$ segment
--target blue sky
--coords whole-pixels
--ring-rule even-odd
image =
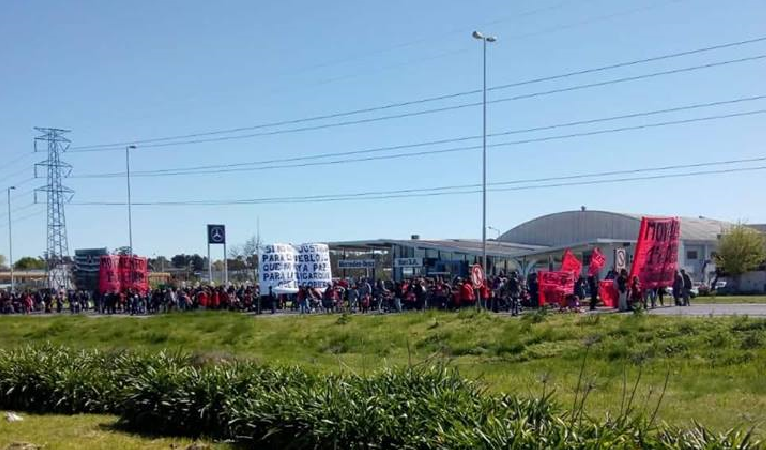
[[[315,2],[280,1],[5,2],[0,18],[0,158],[18,163],[0,168],[0,186],[20,183],[13,200],[15,209],[14,246],[15,257],[42,254],[46,242],[43,205],[32,206],[31,189],[45,180],[26,181],[43,154],[31,155],[33,126],[69,128],[74,147],[238,127],[344,111],[478,88],[481,82],[481,47],[469,34],[477,28],[500,37],[489,49],[489,86],[503,84],[724,43],[766,36],[766,3],[759,0],[555,1],[459,1]],[[309,242],[386,237],[480,238],[480,195],[466,195],[241,206],[134,207],[135,251],[145,255],[205,252],[205,223],[226,223],[231,244],[254,235],[258,217],[263,238],[271,242]],[[489,151],[489,182],[764,156],[764,114],[737,118],[495,148]],[[174,177],[134,178],[133,201],[235,199],[385,191],[481,182],[480,150],[372,162]],[[763,170],[722,175],[489,193],[488,224],[503,230],[542,214],[580,208],[676,215],[703,215],[726,220],[765,222]],[[766,94],[766,59],[685,73],[489,105],[489,133]],[[266,160],[475,135],[481,133],[481,109],[475,108],[314,131],[163,148],[139,148],[133,152],[133,171]],[[491,92],[491,99],[765,54],[766,42]],[[72,206],[66,208],[70,248],[127,245],[127,209],[119,206]],[[123,171],[123,152],[68,153],[64,158],[75,167],[68,185],[76,191],[73,203],[126,200],[124,179],[74,178],[83,175]],[[489,143],[763,109],[766,99],[739,104],[489,139]],[[351,117],[366,118],[481,100],[473,96]],[[0,239],[0,253],[7,254],[7,239]],[[8,221],[4,204],[0,224]]]

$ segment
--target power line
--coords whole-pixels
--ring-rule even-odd
[[[235,133],[285,125],[293,125],[307,122],[345,117],[377,111],[457,98],[463,96],[480,93],[481,89],[474,89],[454,93],[401,102],[392,103],[342,112],[289,120],[270,122],[251,126],[172,136],[142,139],[115,143],[72,147],[70,151],[106,150],[115,147],[120,149],[127,145],[134,145],[165,141]],[[622,68],[634,65],[658,61],[697,54],[716,50],[766,41],[766,36],[756,38],[699,48],[687,51],[622,62],[594,68],[578,70],[550,76],[535,78],[519,82],[490,87],[489,90],[500,90],[534,84],[581,75]]]
[[[3,166],[0,170],[4,171],[5,170],[26,159],[35,153],[30,152],[28,153],[24,153],[16,158],[13,159],[3,164]],[[14,174],[1,179],[0,180],[1,181],[11,178],[18,174]]]
[[[360,59],[364,59],[373,56],[385,53],[402,48],[411,46],[426,42],[435,39],[434,35],[430,35],[429,37],[417,39],[397,44],[384,48],[365,52],[364,54],[350,56],[318,64],[302,69],[297,69],[301,72],[311,71]],[[558,9],[571,3],[569,0],[564,0],[548,6],[520,12],[508,17],[498,19],[480,24],[480,26],[486,26],[516,20],[520,18],[535,15],[539,13]],[[462,28],[454,28],[447,31],[438,33],[437,36],[442,36],[461,32],[471,31],[470,29]]]
[[[439,191],[450,191],[458,189],[474,188],[482,186],[479,184],[462,184],[453,185],[390,191],[359,192],[348,194],[328,194],[308,196],[274,197],[228,200],[189,200],[142,202],[132,202],[133,205],[142,206],[213,206],[291,202],[305,202],[353,199],[367,199],[390,198],[386,196]],[[751,158],[721,161],[648,167],[631,169],[624,169],[591,173],[583,173],[563,176],[529,179],[521,179],[488,183],[491,186],[502,186],[555,181],[563,181],[581,178],[593,178],[632,174],[646,172],[654,172],[717,166],[733,165],[766,161],[766,157]],[[124,202],[98,202],[89,202],[71,203],[78,206],[123,206]],[[559,185],[549,185],[530,184],[511,188],[493,189],[497,191],[529,189],[537,187],[550,187]],[[750,167],[720,170],[721,172],[743,170],[753,170],[762,168],[759,166],[755,168]],[[616,180],[594,180],[598,182],[613,182]],[[694,174],[711,173],[711,171],[693,172]],[[482,191],[474,190],[468,193],[476,193]],[[584,180],[577,183],[585,183]],[[671,175],[662,175],[666,177]]]
[[[45,208],[40,210],[20,217],[12,219],[12,223],[15,224],[18,222],[21,222],[33,217],[40,215],[46,212]],[[5,228],[7,228],[8,224],[6,220],[5,222],[1,223],[0,224],[0,229]]]
[[[180,174],[193,173],[215,173],[210,169],[222,169],[279,163],[321,159],[324,158],[383,152],[388,151],[439,145],[482,138],[481,134],[468,136],[448,138],[412,144],[406,144],[340,152],[335,152],[268,160],[239,163],[222,164],[148,170],[140,171],[133,171],[133,175],[148,176],[155,174],[175,173]],[[589,119],[539,126],[535,127],[488,134],[487,137],[495,137],[539,131],[548,131],[560,128],[598,123],[603,122],[656,115],[695,109],[727,105],[760,100],[765,99],[766,95],[754,95],[747,97],[672,107],[649,111],[606,117]],[[117,172],[110,174],[104,174],[111,176],[124,176],[126,172]]]
[[[296,164],[269,165],[260,167],[239,167],[223,168],[200,171],[184,171],[156,173],[152,172],[131,172],[131,176],[140,177],[175,176],[247,171],[254,171],[318,166],[376,161],[437,154],[443,154],[476,150],[483,147],[476,145],[433,150],[390,154],[363,158],[312,162]],[[529,143],[549,141],[641,130],[652,128],[676,125],[727,119],[762,114],[766,113],[766,109],[693,118],[642,124],[638,125],[574,133],[548,136],[518,140],[501,143],[489,144],[487,148],[496,148],[529,144]],[[107,174],[89,174],[70,178],[111,178],[122,177],[125,173],[111,173]]]
[[[471,102],[412,112],[330,123],[311,126],[231,136],[223,136],[182,141],[147,144],[138,147],[143,149],[150,148],[157,148],[199,144],[203,143],[247,139],[257,137],[279,135],[321,130],[338,127],[427,115],[473,107],[481,106],[483,102]],[[488,101],[487,104],[494,104],[527,99],[559,93],[569,92],[611,85],[657,77],[713,68],[731,64],[754,61],[766,58],[766,54],[750,57],[709,63],[703,65],[620,78],[594,83],[584,84],[530,93]],[[123,150],[119,147],[113,148],[100,148],[73,150],[77,152],[86,152]]]

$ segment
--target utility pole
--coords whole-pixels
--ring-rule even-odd
[[[132,220],[132,209],[131,188],[130,165],[130,149],[136,149],[136,145],[130,145],[125,147],[126,167],[127,193],[128,217],[129,239],[129,249],[130,247],[129,255],[131,259],[134,254],[133,245]]]
[[[9,260],[11,283],[11,294],[15,293],[14,263],[13,255],[13,251],[12,222],[11,199],[11,191],[16,189],[15,186],[9,186],[7,190],[8,208],[8,219],[9,241]]]
[[[487,101],[486,97],[487,91],[486,77],[487,45],[488,42],[492,43],[497,41],[497,37],[489,36],[485,37],[480,31],[473,31],[472,37],[482,41],[483,49],[483,130],[482,161],[482,267],[485,272],[485,277],[487,272],[487,260],[486,231],[487,231],[486,218],[487,176],[486,178],[487,166],[486,140],[487,132]]]
[[[38,178],[38,168],[45,168],[47,183],[34,191],[34,202],[37,203],[37,193],[44,193],[46,197],[47,213],[46,271],[48,287],[55,290],[68,289],[71,285],[69,269],[69,252],[64,207],[64,203],[70,200],[74,193],[69,187],[63,185],[62,180],[69,176],[72,169],[71,165],[61,161],[61,154],[69,148],[72,141],[63,136],[71,130],[35,127],[34,129],[41,134],[34,138],[34,152],[38,151],[38,142],[45,142],[46,148],[39,151],[47,151],[47,160],[34,165],[34,177]]]

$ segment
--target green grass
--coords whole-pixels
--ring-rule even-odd
[[[766,296],[709,296],[705,297],[698,297],[691,300],[692,304],[710,304],[714,303],[723,304],[762,304],[766,303]]]
[[[178,438],[144,437],[115,430],[116,417],[105,415],[40,415],[22,414],[23,422],[8,423],[4,418],[0,422],[0,448],[2,449],[14,442],[22,442],[43,445],[45,450],[78,450],[82,449],[97,450],[167,450],[174,448],[182,450],[192,443],[192,439]],[[212,449],[221,450],[230,449],[230,446],[223,444],[210,444]]]
[[[562,403],[572,402],[582,360],[587,351],[585,380],[595,382],[595,390],[588,399],[587,411],[596,415],[619,410],[624,370],[630,384],[641,374],[638,393],[642,401],[652,405],[662,387],[667,370],[671,379],[659,414],[661,421],[687,426],[692,419],[721,430],[741,424],[756,426],[759,436],[766,433],[759,421],[766,417],[766,337],[766,320],[741,318],[689,318],[619,315],[589,316],[557,315],[519,320],[491,315],[464,312],[460,314],[413,314],[393,316],[366,316],[252,317],[225,313],[166,315],[147,319],[63,317],[0,317],[0,343],[4,348],[46,342],[84,348],[181,349],[198,353],[201,359],[244,357],[266,363],[298,365],[321,372],[352,372],[363,374],[381,367],[408,364],[431,358],[449,362],[468,377],[481,379],[492,392],[542,393],[544,378],[548,389],[555,388]],[[94,420],[111,420],[102,416],[87,416],[92,427]]]

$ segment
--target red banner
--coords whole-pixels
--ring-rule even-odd
[[[121,288],[121,285],[119,273],[119,263],[120,259],[119,256],[113,255],[104,255],[100,257],[99,289],[102,293],[111,292],[119,292]]]
[[[554,303],[563,305],[567,296],[574,293],[575,276],[573,272],[569,271],[538,271],[538,279],[539,305]]]
[[[121,287],[124,290],[130,289],[132,286],[132,277],[131,256],[127,255],[119,255],[119,275]]]
[[[562,258],[562,262],[561,271],[569,272],[573,272],[576,278],[581,275],[582,268],[582,264],[573,254],[570,249],[566,249],[564,253]]]
[[[99,288],[102,293],[109,292],[119,292],[123,290],[133,289],[143,293],[147,292],[149,287],[148,280],[148,262],[147,258],[134,256],[120,255],[106,255],[101,257],[100,264],[100,269]]]
[[[637,275],[643,289],[650,289],[672,286],[673,282],[674,271],[678,269],[678,258],[680,235],[680,219],[676,217],[643,217],[641,223],[632,267],[630,273],[630,279]]]
[[[595,247],[591,256],[589,267],[589,275],[596,276],[602,268],[606,266],[606,259],[604,255],[600,251],[598,247]]]
[[[148,279],[148,262],[147,258],[134,256],[131,262],[132,276],[132,288],[144,294],[149,288]]]
[[[618,304],[619,298],[619,292],[614,285],[614,279],[607,279],[599,282],[598,287],[598,296],[605,306],[614,307]]]

